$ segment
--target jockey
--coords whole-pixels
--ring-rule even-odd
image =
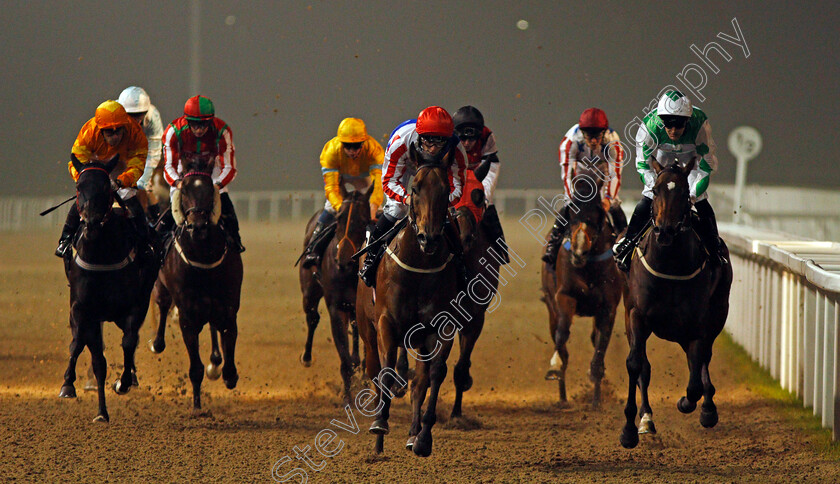
[[[71,152],[83,165],[92,161],[106,162],[118,154],[120,159],[110,175],[114,186],[118,187],[117,194],[123,200],[136,229],[142,255],[150,256],[149,237],[144,211],[136,198],[136,183],[143,171],[148,149],[147,141],[139,124],[132,120],[121,104],[109,99],[98,106],[93,117],[84,124],[75,141]],[[73,238],[80,224],[80,218],[77,205],[73,204],[69,210],[55,254],[63,259],[71,250]],[[68,165],[71,176],[76,182],[80,176],[70,161]]]
[[[336,215],[343,201],[339,184],[350,183],[358,190],[363,190],[371,183],[375,184],[370,200],[371,221],[376,218],[376,212],[383,200],[381,175],[384,152],[380,144],[372,137],[368,135],[364,122],[356,118],[345,118],[339,125],[336,136],[325,144],[320,155],[321,170],[324,180],[326,202],[313,231],[302,266],[306,267],[319,265],[323,253],[331,238],[331,234],[324,234],[325,227],[329,227],[335,220]]]
[[[509,257],[502,227],[496,210],[493,201],[500,165],[499,159],[497,155],[496,140],[494,133],[484,125],[484,119],[482,113],[473,106],[463,106],[457,110],[453,116],[454,132],[460,140],[468,156],[467,169],[474,171],[483,163],[488,165],[480,171],[487,170],[482,181],[485,193],[486,207],[482,221],[484,222],[492,243],[503,259],[504,264],[509,262]]]
[[[460,199],[464,183],[467,155],[457,137],[453,136],[454,128],[452,118],[444,108],[432,106],[421,111],[417,119],[410,119],[399,125],[392,133],[386,148],[383,166],[382,185],[386,201],[381,216],[369,237],[369,242],[379,241],[398,221],[408,215],[410,196],[406,188],[409,177],[415,173],[418,167],[411,164],[409,149],[413,144],[422,163],[437,163],[454,150],[454,163],[449,167],[451,176],[449,201],[451,205]],[[365,258],[364,266],[358,273],[363,282],[370,287],[374,287],[378,263],[387,246],[387,241],[380,241],[376,247],[372,247]],[[454,255],[459,287],[466,285],[466,270],[460,253],[461,247],[457,236],[453,236],[454,228],[447,222],[445,231]]]
[[[137,183],[138,188],[145,189],[154,169],[158,166],[162,152],[162,146],[161,142],[163,131],[163,127],[159,111],[150,101],[149,96],[142,87],[130,86],[122,91],[117,101],[124,107],[129,116],[135,120],[141,126],[148,142],[148,152],[144,171]]]
[[[705,112],[691,105],[691,101],[680,92],[672,90],[663,95],[656,110],[651,111],[644,119],[636,135],[636,167],[644,183],[643,196],[635,208],[625,235],[613,248],[618,267],[624,271],[629,270],[632,250],[651,216],[651,209],[656,175],[649,163],[655,161],[664,168],[675,163],[684,166],[696,159],[697,163],[688,176],[691,200],[700,219],[699,234],[710,256],[710,263],[723,265],[728,263],[717,229],[714,211],[708,201],[707,189],[711,174],[717,167],[716,146],[711,136],[711,128]]]
[[[605,112],[597,108],[589,108],[582,112],[578,123],[571,127],[561,140],[559,151],[559,160],[566,200],[571,200],[575,190],[575,176],[578,163],[584,163],[588,166],[593,166],[603,160],[608,162],[608,169],[603,186],[602,199],[613,223],[614,230],[618,233],[624,228],[625,217],[621,209],[618,194],[621,184],[621,174],[625,155],[617,132],[610,128]],[[569,203],[562,208],[552,228],[546,250],[542,260],[550,264],[554,265],[563,237],[565,236],[569,218]]]
[[[234,154],[235,150],[230,127],[221,119],[215,116],[215,110],[212,101],[205,96],[197,95],[185,101],[184,115],[171,122],[163,132],[164,177],[171,187],[170,192],[179,189],[184,174],[180,156],[180,152],[209,153],[215,156],[212,177],[220,192],[222,222],[239,251],[244,252],[239,233],[239,225],[233,205],[226,188],[235,178],[237,171]],[[165,218],[158,231],[167,232],[174,223],[170,212]]]

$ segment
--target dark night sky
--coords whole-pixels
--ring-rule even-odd
[[[483,1],[479,2],[281,2],[277,1],[201,2],[201,92],[214,100],[218,115],[232,125],[240,172],[232,189],[322,188],[317,155],[345,116],[361,117],[381,143],[396,125],[434,103],[453,111],[463,104],[477,105],[498,137],[502,167],[500,188],[560,187],[556,153],[560,138],[586,107],[600,106],[620,132],[666,84],[679,84],[675,78],[689,62],[702,65],[708,77],[700,106],[709,115],[719,147],[720,170],[713,183],[734,183],[735,161],[726,148],[726,135],[739,124],[754,125],[764,136],[764,150],[751,165],[747,183],[835,188],[840,175],[834,142],[827,135],[836,123],[840,9],[819,7],[824,1],[787,6],[787,2],[645,2],[633,7],[622,2]],[[123,88],[133,84],[145,87],[167,122],[179,116],[189,92],[189,2],[97,1],[79,2],[4,2],[0,35],[3,54],[0,92],[3,174],[0,195],[65,194],[73,189],[65,164],[76,133],[103,99],[115,99]],[[733,57],[729,63],[714,53],[710,54],[721,71],[716,75],[689,50],[692,43],[701,48],[715,40]],[[736,17],[750,52],[749,59],[739,47],[716,37],[719,32],[734,35],[731,19]],[[636,193],[641,185],[629,166],[624,187]],[[530,23],[527,31],[516,28],[520,18]]]

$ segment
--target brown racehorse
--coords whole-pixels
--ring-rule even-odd
[[[644,235],[635,252],[628,275],[629,295],[625,298],[626,330],[630,351],[626,361],[629,378],[628,398],[624,413],[627,420],[620,437],[621,445],[627,448],[636,447],[640,433],[655,433],[648,397],[651,369],[646,353],[646,342],[651,333],[663,339],[679,343],[686,353],[690,374],[685,396],[680,398],[677,407],[683,413],[692,413],[698,400],[704,398],[699,420],[703,427],[712,427],[719,421],[713,398],[715,389],[711,382],[708,369],[714,340],[724,327],[729,307],[729,293],[733,277],[730,265],[710,266],[703,244],[691,227],[691,203],[689,194],[688,175],[693,166],[693,162],[682,168],[675,165],[665,169],[653,162],[657,176],[652,207],[653,229]],[[635,425],[637,385],[641,391],[640,425]]]
[[[593,183],[591,194],[574,194],[570,205],[568,227],[569,237],[558,252],[555,266],[544,263],[542,269],[542,282],[543,300],[548,308],[550,333],[555,345],[555,351],[545,379],[558,381],[560,403],[564,405],[567,401],[565,378],[569,356],[567,346],[574,315],[594,317],[590,340],[594,348],[594,353],[590,362],[589,377],[594,385],[592,403],[597,408],[600,404],[601,382],[605,372],[604,360],[614,324],[617,306],[626,290],[625,279],[614,263],[611,249],[615,239],[614,230],[609,221],[600,196],[602,180],[593,170],[599,167],[578,169],[578,176],[587,175]]]
[[[455,324],[442,318],[456,292],[456,274],[450,251],[443,232],[448,210],[449,185],[447,167],[454,162],[451,152],[441,165],[419,167],[412,184],[408,218],[409,222],[390,243],[377,271],[376,304],[371,303],[372,291],[360,281],[357,293],[357,319],[365,347],[365,366],[367,374],[376,384],[379,403],[375,411],[376,418],[369,431],[377,436],[374,451],[381,454],[384,446],[384,435],[388,433],[391,400],[406,382],[398,380],[394,370],[400,347],[407,347],[417,361],[412,391],[413,421],[406,446],[417,455],[428,456],[432,450],[432,427],[436,421],[436,408],[440,387],[447,373],[446,361],[454,340]],[[426,411],[422,414],[422,406],[430,385],[431,391]],[[410,150],[411,159],[416,164],[417,157],[413,145]]]
[[[325,250],[319,267],[300,267],[299,275],[308,332],[304,351],[300,358],[304,366],[310,366],[312,358],[312,342],[320,317],[318,310],[319,301],[324,298],[330,318],[333,338],[341,362],[340,370],[343,381],[343,397],[345,404],[350,404],[350,388],[353,371],[360,364],[358,333],[355,322],[356,314],[355,308],[358,277],[358,261],[350,258],[363,246],[366,228],[370,223],[370,199],[375,185],[371,183],[366,190],[347,193],[342,182],[340,185],[343,201],[337,216],[337,226],[332,240]],[[304,246],[308,246],[320,211],[308,221]],[[348,338],[348,330],[352,326],[353,333],[352,354]]]
[[[74,254],[63,259],[70,288],[70,325],[73,337],[70,347],[70,358],[59,396],[65,398],[76,398],[74,383],[76,376],[75,368],[78,357],[87,345],[90,351],[93,371],[97,384],[99,412],[94,421],[109,422],[105,399],[106,361],[103,352],[102,321],[114,321],[123,332],[122,346],[124,357],[124,371],[114,385],[114,391],[119,394],[126,394],[132,386],[135,369],[134,355],[138,340],[138,331],[144,320],[157,268],[155,260],[141,261],[135,259],[135,240],[128,236],[133,230],[127,218],[114,212],[112,208],[115,198],[109,174],[118,161],[116,157],[104,165],[96,162],[82,164],[73,156],[73,165],[79,173],[77,184],[77,205],[82,221],[82,229],[74,244]]]
[[[210,323],[213,348],[207,372],[211,379],[218,378],[217,366],[220,362],[216,330],[221,334],[224,363],[221,374],[227,388],[234,389],[239,378],[235,364],[235,345],[238,333],[237,321],[243,272],[242,260],[238,251],[228,246],[226,234],[217,222],[221,211],[218,192],[211,178],[213,164],[209,157],[185,154],[185,173],[181,186],[179,199],[173,200],[173,214],[177,224],[171,247],[160,270],[155,286],[156,300],[160,310],[158,337],[154,344],[162,344],[167,313],[173,301],[179,311],[182,334],[190,359],[189,374],[193,389],[193,410],[200,410],[200,388],[204,374],[204,367],[200,357],[198,336],[206,323]]]
[[[464,191],[466,196],[462,198],[457,207],[457,219],[464,251],[464,258],[468,273],[471,277],[472,284],[471,295],[459,293],[458,303],[452,306],[459,314],[452,314],[464,324],[459,333],[460,356],[453,369],[453,376],[456,392],[450,419],[462,417],[462,395],[472,387],[473,381],[469,371],[471,364],[471,356],[484,325],[486,312],[498,288],[501,255],[491,253],[492,242],[483,223],[476,219],[476,214],[483,215],[483,210],[471,210],[470,203],[474,207],[484,207],[484,191],[480,180],[476,178],[472,171],[468,171]]]

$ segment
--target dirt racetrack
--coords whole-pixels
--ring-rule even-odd
[[[272,482],[272,466],[288,455],[292,460],[278,467],[278,476],[302,467],[313,482],[840,482],[840,465],[837,450],[826,451],[826,433],[804,428],[814,423],[788,405],[756,389],[757,374],[731,344],[719,338],[711,370],[721,422],[713,430],[700,427],[698,412],[683,416],[675,407],[688,379],[685,358],[677,345],[652,339],[648,347],[652,368],[651,398],[658,435],[644,435],[637,449],[625,450],[619,444],[627,377],[624,365],[627,349],[621,312],[607,356],[604,404],[596,411],[589,404],[590,319],[575,320],[570,343],[569,408],[557,407],[557,383],[542,380],[552,353],[545,309],[539,298],[539,245],[513,218],[504,221],[510,245],[527,263],[501,292],[501,306],[489,317],[473,357],[474,388],[464,395],[464,411],[472,429],[453,428],[447,421],[454,394],[451,376],[455,353],[443,388],[432,457],[421,459],[403,449],[409,423],[408,398],[394,403],[385,459],[369,460],[372,438],[366,431],[372,420],[352,411],[360,430],[356,435],[330,424],[333,419],[353,425],[340,403],[338,362],[325,311],[315,340],[313,367],[303,369],[298,360],[306,337],[295,268],[291,267],[299,252],[303,223],[247,224],[243,227],[245,276],[236,359],[241,378],[235,391],[227,391],[221,381],[203,381],[205,416],[192,416],[187,357],[177,324],[170,322],[165,353],[152,355],[145,345],[156,326],[148,320],[142,329],[137,364],[140,386],[124,397],[107,390],[111,424],[95,424],[96,395],[81,390],[89,358],[86,351],[79,361],[78,399],[66,400],[57,398],[68,356],[68,290],[60,261],[51,254],[59,232],[0,235],[0,481],[139,482]],[[105,331],[110,383],[114,381],[122,360],[119,330],[109,322]],[[333,457],[323,457],[313,449],[315,437],[324,428],[334,429],[345,446]],[[294,447],[308,447],[316,471],[295,458]],[[202,334],[202,358],[209,357],[209,332]]]

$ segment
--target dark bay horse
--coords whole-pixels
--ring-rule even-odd
[[[601,382],[605,372],[604,359],[613,329],[618,304],[626,289],[625,279],[614,263],[611,249],[616,237],[600,198],[602,179],[593,171],[599,167],[578,170],[578,176],[587,174],[592,182],[591,193],[575,193],[570,203],[568,227],[569,238],[564,241],[554,266],[544,263],[542,269],[542,298],[548,309],[550,334],[556,346],[545,379],[558,381],[560,404],[567,403],[565,379],[569,356],[567,344],[574,315],[594,317],[590,339],[595,350],[590,362],[589,377],[594,384],[592,402],[594,408],[600,405]]]
[[[340,183],[343,201],[337,216],[337,225],[331,242],[326,248],[319,267],[300,267],[299,274],[303,305],[308,330],[304,353],[299,357],[304,366],[310,366],[312,359],[312,346],[314,334],[320,319],[318,311],[319,301],[324,298],[330,318],[333,339],[341,361],[340,370],[343,381],[343,398],[346,405],[350,403],[350,388],[353,371],[360,364],[358,332],[355,322],[356,314],[356,294],[358,279],[358,261],[350,259],[364,244],[366,227],[370,224],[370,198],[374,189],[373,182],[363,191],[345,192],[344,183]],[[308,221],[303,247],[307,247],[320,211]],[[353,332],[352,353],[348,339],[348,330],[352,327]]]
[[[114,321],[123,332],[122,346],[124,357],[124,371],[112,388],[117,394],[126,394],[132,386],[135,369],[134,355],[138,341],[138,332],[146,314],[157,268],[154,260],[141,262],[135,259],[136,243],[128,234],[132,233],[131,221],[112,209],[115,198],[109,174],[117,163],[117,156],[105,164],[94,162],[83,164],[72,155],[73,165],[79,173],[76,202],[82,221],[82,229],[74,243],[74,255],[64,258],[65,271],[70,287],[70,325],[72,333],[69,363],[59,395],[64,398],[76,398],[75,386],[77,358],[86,346],[90,349],[93,372],[97,383],[99,410],[94,422],[109,422],[105,398],[106,361],[103,351],[102,325],[103,321]]]
[[[372,291],[360,281],[357,293],[357,319],[365,348],[365,366],[367,374],[376,383],[378,404],[374,411],[376,418],[369,431],[377,436],[373,452],[382,453],[385,435],[389,432],[390,401],[407,385],[396,373],[398,350],[405,347],[417,361],[412,390],[413,421],[406,446],[419,456],[429,456],[432,450],[432,428],[436,421],[436,408],[440,387],[447,373],[447,361],[458,324],[447,318],[449,303],[457,292],[456,273],[452,261],[453,256],[443,232],[448,212],[449,185],[447,167],[454,162],[450,153],[442,165],[422,165],[413,179],[407,224],[390,243],[377,271],[375,304],[371,303]],[[431,385],[431,392],[425,414],[421,408]],[[409,155],[416,164],[417,157],[412,145]]]
[[[199,335],[205,324],[210,323],[212,351],[207,369],[208,378],[218,378],[218,366],[222,361],[218,348],[216,333],[221,333],[223,362],[221,374],[227,388],[234,389],[239,378],[235,363],[235,345],[238,334],[237,319],[243,275],[243,266],[239,252],[228,246],[226,234],[218,223],[221,212],[218,190],[213,183],[211,176],[213,164],[208,156],[185,154],[185,171],[179,195],[171,200],[176,226],[171,247],[166,256],[155,284],[155,293],[160,315],[157,337],[153,345],[162,351],[164,332],[167,314],[173,302],[178,307],[180,325],[190,361],[189,375],[193,389],[193,411],[201,410],[200,389],[204,374],[204,367],[199,354]]]
[[[456,419],[462,416],[462,395],[472,387],[473,380],[470,374],[471,356],[484,325],[487,310],[491,303],[497,290],[500,276],[499,271],[503,256],[492,249],[493,244],[482,220],[485,197],[481,181],[468,169],[463,198],[456,206],[457,212],[456,217],[460,231],[461,242],[464,249],[464,261],[471,279],[468,289],[472,295],[460,292],[457,297],[457,301],[451,308],[453,315],[461,321],[463,326],[459,332],[460,355],[453,369],[453,376],[456,392],[450,419]]]
[[[690,375],[685,395],[679,399],[677,406],[682,413],[694,412],[698,400],[703,397],[700,419],[701,426],[709,428],[717,424],[718,417],[713,398],[715,391],[709,376],[709,364],[714,340],[724,327],[729,307],[729,294],[733,276],[731,265],[715,266],[708,263],[709,258],[698,236],[691,228],[691,204],[687,179],[694,162],[682,168],[674,164],[666,169],[653,162],[657,176],[652,207],[653,228],[644,235],[634,254],[628,276],[629,294],[625,299],[626,319],[626,332],[630,350],[626,363],[629,376],[628,400],[624,411],[626,419],[620,438],[621,446],[632,448],[638,444],[640,433],[655,433],[648,396],[651,368],[646,353],[646,342],[651,333],[663,339],[679,343],[686,353]],[[641,392],[640,425],[635,425],[637,385]]]

